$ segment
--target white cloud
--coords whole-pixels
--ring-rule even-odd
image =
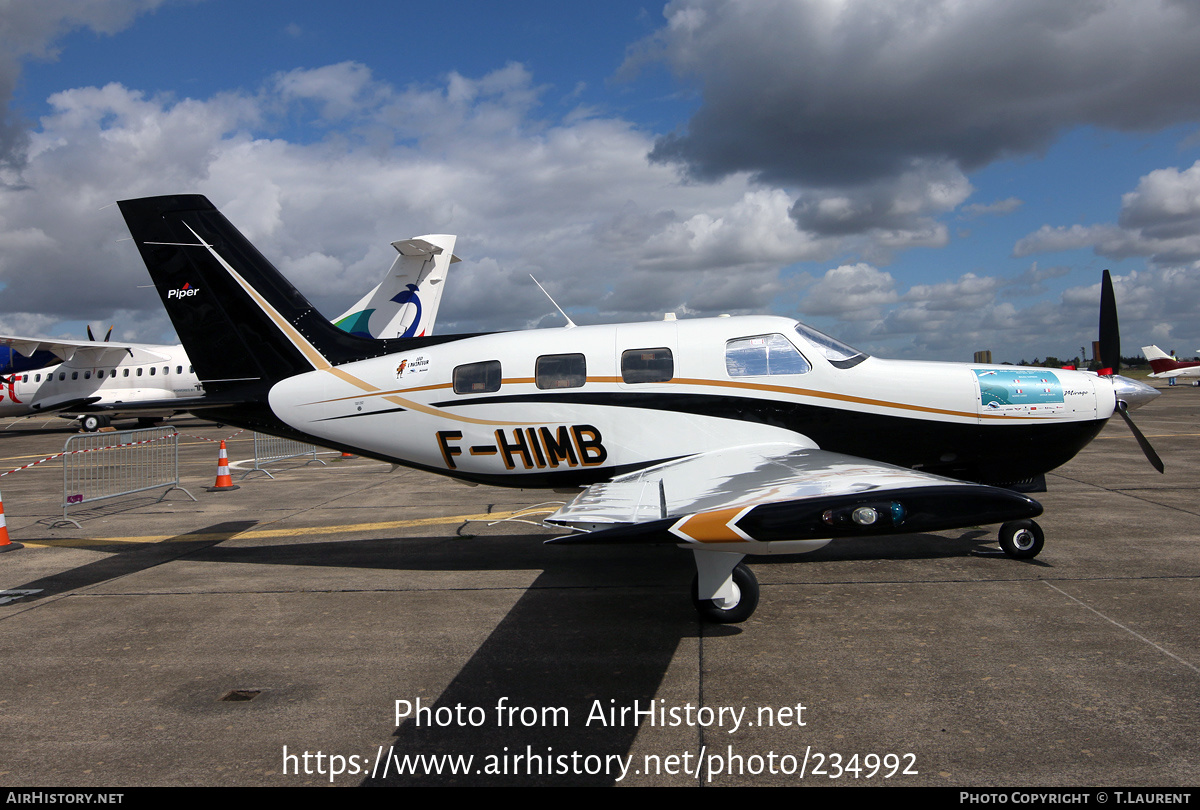
[[[1014,212],[1023,205],[1023,201],[1015,197],[1010,197],[990,204],[970,204],[962,207],[962,213],[969,217],[992,215],[1002,216]]]
[[[1058,226],[1043,225],[1038,231],[1019,240],[1014,247],[1014,255],[1021,256],[1037,253],[1092,247],[1095,253],[1109,258],[1148,257],[1154,264],[1165,267],[1180,265],[1200,267],[1200,160],[1184,172],[1174,168],[1157,169],[1142,177],[1134,190],[1123,195],[1117,224]]]
[[[899,297],[895,289],[895,280],[890,274],[863,263],[852,265],[843,265],[826,272],[823,277],[810,287],[800,305],[801,313],[812,316],[834,316],[847,321],[878,321],[882,316],[882,307],[897,301]]]
[[[23,59],[53,60],[58,56],[54,44],[62,35],[75,28],[86,27],[99,34],[113,34],[129,25],[138,14],[157,8],[164,0],[40,0],[33,2],[6,0],[0,9],[0,165],[18,163],[25,140],[25,124],[14,117],[10,109],[10,103],[20,75]]]
[[[705,185],[684,182],[672,167],[647,163],[652,137],[617,118],[590,117],[554,123],[535,116],[539,88],[525,68],[513,64],[477,79],[451,74],[441,86],[398,89],[373,79],[362,65],[342,64],[276,76],[258,92],[219,94],[207,99],[152,97],[117,84],[58,92],[24,152],[25,166],[0,195],[0,312],[43,312],[63,320],[105,320],[115,310],[161,331],[161,306],[145,285],[144,270],[126,237],[114,200],[154,194],[203,192],[327,314],[338,314],[391,264],[389,241],[426,232],[458,233],[463,264],[455,266],[441,316],[446,329],[511,328],[542,319],[547,306],[526,275],[533,271],[562,304],[615,320],[674,310],[704,313],[765,309],[782,288],[779,268],[801,261],[827,258],[842,248],[843,240],[796,230],[783,192],[753,187],[744,175]],[[307,144],[262,135],[305,108],[353,119],[353,128]]]
[[[1013,256],[1020,257],[1043,252],[1052,252],[1090,247],[1119,238],[1119,232],[1111,226],[1091,226],[1073,225],[1069,227],[1044,225],[1037,231],[1019,240],[1014,247]]]
[[[972,273],[967,273],[955,281],[929,285],[918,285],[911,288],[903,297],[906,302],[918,303],[924,311],[950,311],[979,310],[993,301],[999,288],[1004,284],[998,277],[979,277]]]

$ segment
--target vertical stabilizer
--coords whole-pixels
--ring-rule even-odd
[[[388,343],[353,336],[330,324],[207,199],[199,195],[180,195],[123,201],[118,204],[166,309],[202,383],[210,393],[229,386],[257,382],[271,383],[293,375],[386,352]]]
[[[432,335],[449,265],[460,260],[453,253],[456,235],[426,235],[391,243],[399,254],[381,283],[346,312],[333,321],[336,325],[353,335],[368,338],[406,338]]]

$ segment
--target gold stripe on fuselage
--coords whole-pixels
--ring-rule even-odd
[[[792,396],[803,396],[890,409],[971,419],[1016,420],[1038,423],[1047,421],[1046,417],[1027,417],[1000,413],[968,412],[895,402],[825,391],[759,383],[712,380],[700,378],[674,378],[665,384],[725,388],[780,393]],[[421,405],[394,395],[442,389],[452,389],[451,382],[403,389],[381,390],[339,369],[324,369],[366,391],[368,396],[382,396],[388,401],[421,412],[471,424],[519,425],[530,424],[537,420],[511,422],[474,419],[449,413],[444,410]],[[325,404],[360,399],[362,394],[305,403],[310,405]],[[587,377],[586,382],[592,384],[622,382],[620,377]],[[533,384],[534,378],[511,378],[502,380],[502,385]],[[469,404],[472,400],[464,399],[461,404]]]

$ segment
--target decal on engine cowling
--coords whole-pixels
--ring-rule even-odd
[[[499,456],[506,469],[535,469],[557,468],[562,464],[570,467],[601,465],[609,458],[600,431],[592,425],[558,425],[494,430],[494,444],[470,445],[466,451],[472,456]],[[455,458],[463,455],[465,449],[459,444],[463,439],[462,431],[437,431],[436,436],[443,459],[448,469],[459,469]]]
[[[981,406],[990,411],[995,411],[1027,414],[1054,413],[1065,409],[1063,387],[1057,376],[1049,370],[1037,369],[1006,370],[986,369],[973,369],[978,380]]]

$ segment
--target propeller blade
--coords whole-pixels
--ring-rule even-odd
[[[95,341],[95,338],[90,327],[90,323],[86,327],[88,339],[93,342]]]
[[[1162,461],[1146,438],[1136,426],[1128,414],[1128,404],[1122,400],[1117,400],[1116,409],[1130,429],[1147,459],[1158,472],[1164,473],[1164,466]]]
[[[104,341],[105,343],[109,342],[115,325],[110,325],[109,329],[106,334]]]
[[[1103,273],[1099,321],[1099,336],[1100,362],[1101,366],[1111,368],[1114,375],[1119,374],[1121,357],[1119,328],[1115,295],[1109,270],[1105,269]]]

